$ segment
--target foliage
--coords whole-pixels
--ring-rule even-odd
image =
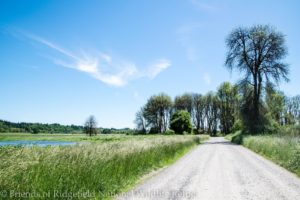
[[[284,121],[285,124],[287,125],[300,124],[300,95],[296,95],[298,96],[289,97],[285,97]]]
[[[214,93],[210,92],[204,97],[205,101],[205,106],[204,110],[207,127],[206,128],[206,132],[212,136],[216,136],[217,132],[219,117],[219,102],[217,98]]]
[[[258,113],[255,107],[256,107],[253,96],[253,89],[251,86],[247,85],[240,88],[240,90],[242,98],[240,102],[240,116],[242,123],[243,131],[249,133],[247,134],[252,134],[266,132],[266,126],[268,123],[268,121],[265,115],[266,111],[264,105],[260,102],[258,105],[260,110]]]
[[[22,122],[20,123],[16,123],[0,120],[0,133],[31,133],[38,134],[48,133],[57,134],[63,133],[70,134],[79,134],[83,132],[84,130],[84,126],[72,125],[49,124],[33,123],[26,123]],[[131,134],[135,131],[133,129],[127,128],[118,129],[114,128],[97,128],[97,130],[100,134],[100,132],[104,134]]]
[[[245,121],[245,127],[249,129],[248,131],[252,133],[257,133],[263,131],[265,122],[262,101],[263,90],[265,86],[264,83],[270,83],[274,82],[277,83],[282,79],[288,81],[288,73],[289,69],[287,64],[283,63],[282,60],[287,54],[287,50],[285,46],[285,39],[283,34],[268,26],[257,25],[249,28],[238,28],[232,31],[232,33],[227,38],[226,42],[228,49],[225,65],[231,70],[234,68],[238,69],[240,72],[244,72],[244,77],[240,83],[241,85],[245,85],[250,89],[247,96],[242,109],[243,115],[243,121]],[[244,114],[248,112],[248,115]]]
[[[229,82],[225,82],[219,86],[217,93],[217,95],[220,105],[220,128],[222,133],[227,134],[231,133],[236,120],[238,111],[237,112],[239,98],[238,97],[238,87],[236,86],[232,86]]]
[[[91,115],[87,120],[85,123],[84,130],[85,133],[90,136],[97,135],[97,123],[95,117]]]
[[[252,135],[248,135],[240,131],[239,131],[234,134],[227,135],[226,138],[237,144],[241,144],[257,153],[262,155],[273,161],[278,164],[293,172],[300,176],[300,130],[299,126],[294,126],[290,127],[281,127],[276,134]],[[293,129],[293,133],[289,132]]]
[[[192,129],[192,124],[190,114],[189,115],[188,111],[178,110],[180,111],[177,111],[172,115],[170,124],[170,128],[176,132],[176,133],[183,134],[184,132],[191,133]]]
[[[243,139],[244,135],[241,131],[237,131],[236,133],[231,136],[231,142],[238,144],[242,144],[243,143]]]
[[[283,125],[284,123],[284,113],[285,101],[285,97],[283,93],[281,92],[276,91],[273,87],[267,87],[266,94],[266,98],[265,102],[266,102],[268,112],[270,113],[272,119],[274,119],[278,124]]]
[[[37,133],[73,133],[77,132],[78,133],[83,131],[83,126],[71,125],[62,125],[55,123],[56,124],[51,124],[31,123],[25,123],[23,122],[19,123],[15,123],[2,120],[0,120],[0,132],[18,132]]]
[[[278,133],[278,135],[283,136],[283,137],[286,136],[296,137],[300,137],[300,125],[298,124],[299,125],[295,125],[283,126],[277,129]]]
[[[204,132],[205,120],[205,99],[203,95],[199,94],[193,94],[193,116],[192,114],[193,118],[194,125],[196,129],[197,134],[198,133],[202,133]]]
[[[243,141],[243,145],[252,150],[270,159],[289,170],[295,173],[300,177],[300,137],[287,136],[269,135],[260,135],[258,136],[250,136],[244,137]]]
[[[132,139],[118,142],[113,142],[101,144],[96,143],[73,146],[57,147],[49,147],[45,148],[36,146],[32,147],[0,147],[0,154],[1,159],[0,166],[0,190],[9,192],[15,190],[21,193],[29,192],[33,192],[42,194],[50,191],[50,197],[40,198],[42,197],[30,198],[33,199],[55,199],[53,191],[57,191],[57,193],[75,193],[88,191],[93,195],[88,199],[102,199],[109,198],[136,183],[139,177],[159,167],[166,165],[180,157],[185,152],[200,142],[200,137],[194,136],[157,136],[153,137],[149,136],[124,136]],[[83,199],[79,196],[75,196],[71,199]],[[7,199],[19,199],[13,197]]]
[[[156,131],[156,133],[162,133],[167,130],[167,129],[169,125],[169,121],[171,109],[173,104],[171,98],[167,95],[163,93],[162,93],[158,95],[154,95],[149,98],[143,110],[143,116],[145,119],[147,128],[153,130],[151,131]]]
[[[143,107],[136,113],[136,117],[134,123],[135,121],[136,127],[136,131],[141,134],[145,134],[147,132],[146,127],[146,120],[144,116],[144,109]]]
[[[164,133],[164,135],[175,135],[175,131],[173,130],[168,129],[168,131],[167,129]]]
[[[193,103],[193,98],[192,94],[191,94],[185,93],[187,94],[184,94],[180,96],[176,96],[174,102],[174,106],[175,110],[185,110],[191,114],[192,113]]]

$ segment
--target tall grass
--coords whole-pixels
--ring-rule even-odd
[[[300,137],[296,136],[295,137],[289,136],[267,135],[261,135],[259,136],[247,136],[243,138],[243,145],[248,148],[270,159],[276,163],[289,170],[295,173],[300,177]]]
[[[300,137],[296,131],[290,133],[286,133],[286,130],[282,130],[277,133],[279,134],[265,135],[243,135],[240,131],[228,137],[227,139],[231,139],[231,141],[235,143],[240,144],[269,159],[296,174],[300,177]],[[286,129],[290,131],[290,128]]]
[[[113,195],[121,192],[136,182],[140,176],[152,170],[165,165],[173,161],[189,149],[200,142],[200,138],[196,136],[158,136],[154,137],[146,137],[115,142],[103,143],[93,143],[75,146],[53,147],[0,147],[0,191],[4,191],[6,195],[4,199],[22,199],[20,195],[24,195],[30,199],[85,199],[98,199],[109,198]]]

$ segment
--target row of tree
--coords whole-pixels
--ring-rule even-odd
[[[17,123],[1,120],[0,121],[0,132],[18,132],[37,133],[73,133],[82,132],[83,130],[83,126],[71,125],[61,125],[56,123],[52,124],[32,123],[27,123],[23,122]]]
[[[285,45],[285,36],[274,28],[268,25],[257,25],[249,28],[241,27],[233,30],[226,39],[226,45],[228,49],[226,56],[225,65],[230,70],[236,69],[244,75],[239,82],[233,85],[227,82],[223,83],[215,93],[211,92],[205,95],[197,94],[186,94],[176,97],[173,102],[171,98],[165,94],[161,94],[152,96],[136,115],[137,131],[145,133],[161,133],[166,131],[170,127],[171,117],[178,111],[183,110],[189,113],[190,117],[192,118],[194,130],[198,133],[206,132],[213,135],[219,130],[223,133],[227,134],[231,132],[235,129],[242,129],[249,133],[253,133],[270,132],[280,125],[299,124],[300,102],[300,96],[290,97],[286,97],[283,93],[276,90],[276,87],[281,80],[288,81],[289,66],[283,60],[287,54],[287,49]]]
[[[91,130],[93,136],[96,132],[104,134],[133,134],[134,130],[129,128],[118,129],[114,128],[101,128],[103,127],[98,128],[97,125],[95,117],[91,116],[86,120],[84,126],[76,125],[63,125],[55,123],[53,124],[34,123],[16,122],[18,123],[1,120],[0,121],[0,133],[31,133],[35,134],[40,133],[81,133],[86,133],[90,136],[90,131],[87,131],[87,126],[88,128],[90,124],[94,128],[92,129]]]
[[[216,92],[210,92],[205,95],[188,93],[174,97],[176,98],[172,101],[171,97],[163,93],[151,96],[143,107],[137,112],[135,121],[137,130],[140,133],[164,133],[171,127],[172,129],[172,117],[175,115],[179,115],[177,111],[186,111],[189,115],[195,133],[207,133],[212,135],[216,135],[218,131],[228,134],[243,127],[243,116],[242,109],[248,97],[244,95],[243,87],[241,88],[237,85],[233,85],[227,81],[221,84]],[[281,92],[274,90],[274,88],[268,88],[261,106],[264,108],[265,125],[271,132],[271,125],[274,129],[277,126],[300,124],[300,95],[292,97],[287,97]],[[185,126],[184,122],[181,126]]]

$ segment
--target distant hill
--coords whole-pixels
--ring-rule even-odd
[[[0,133],[6,133],[10,132],[15,133],[19,132],[28,133],[82,133],[84,128],[83,126],[75,125],[63,125],[56,123],[52,124],[34,123],[18,122],[18,123],[1,120],[0,121]],[[104,134],[113,134],[111,133],[120,134],[125,134],[132,133],[135,131],[129,128],[118,129],[114,128],[98,128],[99,132],[100,132]]]

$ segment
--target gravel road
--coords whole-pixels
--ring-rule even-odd
[[[279,200],[281,199],[300,200],[300,179],[293,174],[247,149],[241,146],[230,143],[223,138],[212,138],[208,141],[198,146],[175,163],[147,180],[136,188],[116,199],[152,199],[154,200],[167,199],[173,200],[178,199],[219,200],[228,199],[232,200],[239,199],[243,200],[252,199],[262,199]]]

